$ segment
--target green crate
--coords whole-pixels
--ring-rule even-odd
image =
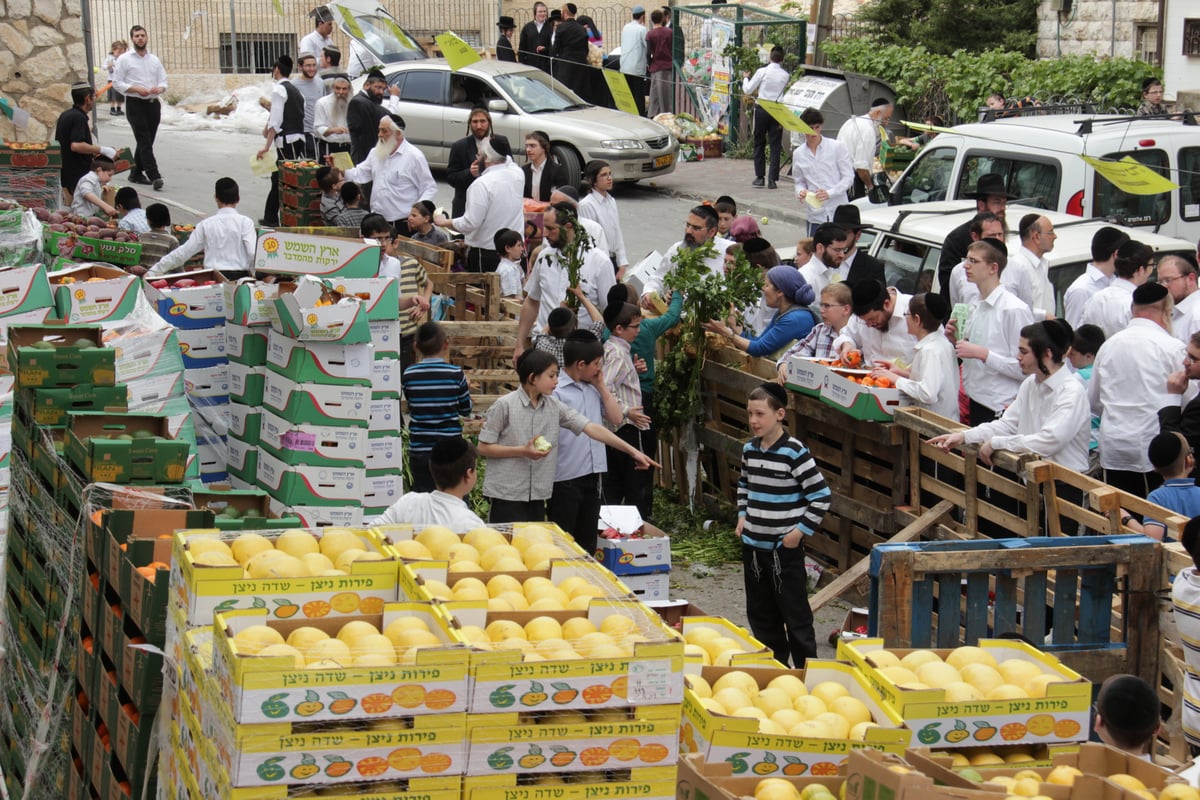
[[[23,408],[24,418],[40,425],[65,428],[68,413],[78,411],[103,411],[111,413],[127,412],[127,391],[124,385],[99,387],[86,384],[81,384],[73,387],[20,389],[17,394],[17,404]]]
[[[73,387],[83,384],[98,386],[115,386],[115,350],[104,346],[100,325],[73,326],[14,326],[10,328],[7,354],[10,373],[16,375],[16,388],[53,387]]]
[[[118,415],[85,412],[71,414],[66,447],[66,456],[88,482],[127,483],[161,483],[180,482],[184,480],[191,448],[190,443],[175,440],[170,433],[168,416],[146,414],[128,414]]]

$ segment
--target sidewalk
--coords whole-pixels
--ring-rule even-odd
[[[785,240],[794,235],[798,238],[805,222],[806,216],[804,206],[794,197],[792,179],[788,174],[781,175],[777,189],[772,190],[750,186],[754,176],[753,162],[747,159],[711,158],[700,161],[679,163],[673,173],[660,178],[641,181],[637,186],[677,198],[714,201],[719,195],[729,195],[737,202],[739,214],[749,214],[759,218],[760,226],[767,217],[767,228],[763,229],[764,238],[772,239],[769,227],[772,223],[784,223],[791,229],[786,237],[776,234],[780,245],[787,246],[795,243]]]

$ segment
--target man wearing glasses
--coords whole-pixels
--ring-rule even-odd
[[[845,281],[848,270],[842,266],[846,256],[851,249],[852,232],[841,226],[833,223],[825,223],[817,228],[813,235],[814,254],[800,270],[801,274],[819,296],[828,285]]]
[[[1187,399],[1193,381],[1200,381],[1200,332],[1193,334],[1186,344],[1186,354],[1182,362],[1182,369],[1170,375],[1167,382],[1168,404],[1159,409],[1158,414],[1160,427],[1163,432],[1174,432],[1182,434],[1188,441],[1194,451],[1200,444],[1200,395]],[[1193,467],[1192,478],[1200,477],[1200,468]]]
[[[1172,334],[1186,344],[1200,326],[1200,292],[1197,292],[1197,268],[1182,257],[1170,255],[1165,257],[1159,262],[1157,270],[1157,282],[1166,287],[1173,301],[1172,322]]]

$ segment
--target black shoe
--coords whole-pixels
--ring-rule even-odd
[[[772,180],[768,182],[767,187],[769,189],[777,189],[778,187],[776,180]]]
[[[124,113],[122,108],[118,107],[115,111],[115,115],[120,116],[124,116]]]
[[[120,112],[114,107],[115,108],[110,108],[110,115],[115,116],[119,114]]]
[[[157,191],[161,191],[163,187],[164,183],[163,179],[160,177],[153,180],[153,188]]]
[[[752,186],[757,187],[763,187],[765,184],[764,178],[760,177],[756,177],[752,183]]]
[[[261,218],[257,221],[260,227],[269,228],[274,228],[279,227],[279,222],[268,222],[265,218]]]
[[[130,183],[144,185],[150,185],[151,181],[144,176],[140,175],[131,174],[128,179]]]

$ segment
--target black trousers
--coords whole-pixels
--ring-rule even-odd
[[[350,145],[348,142],[344,143],[336,143],[317,138],[316,140],[317,160],[323,164],[325,158],[339,152],[350,152]]]
[[[491,273],[496,271],[500,260],[499,254],[493,249],[486,249],[471,246],[467,250],[467,272]]]
[[[545,501],[541,500],[529,501],[511,501],[493,498],[488,498],[490,504],[489,523],[500,524],[518,522],[539,522],[545,520]]]
[[[1142,473],[1134,471],[1105,469],[1103,473],[1103,480],[1111,486],[1140,498],[1145,499],[1148,493],[1162,484],[1163,480],[1161,476],[1155,472]]]
[[[780,173],[782,138],[783,127],[767,112],[756,105],[754,115],[753,148],[754,169],[756,178],[763,178],[765,174],[770,181],[777,181]],[[768,144],[770,149],[770,172],[766,173],[766,152]]]
[[[812,610],[809,603],[803,544],[795,548],[779,547],[771,551],[753,548],[743,543],[744,580],[748,619],[753,635],[773,651],[775,659],[798,669],[803,667],[807,659],[817,657],[817,652]]]
[[[126,115],[135,138],[136,145],[134,157],[133,175],[153,180],[161,178],[153,148],[161,117],[161,102],[157,99],[152,100],[130,95],[126,97]]]
[[[279,209],[280,205],[279,194],[279,170],[272,172],[270,177],[271,187],[264,208],[263,218],[267,226],[277,226],[279,222]],[[291,143],[285,143],[276,148],[279,161],[298,159],[303,157],[305,145],[303,138]]]
[[[568,480],[555,482],[552,495],[547,504],[547,517],[572,536],[584,551],[591,555],[596,554],[599,515],[601,503],[599,474],[591,474]]]
[[[638,470],[633,459],[623,451],[606,446],[608,470],[603,477],[603,489],[604,505],[636,505],[640,508],[645,494],[648,490],[648,478],[646,470]],[[641,432],[633,424],[625,424],[615,432],[618,437],[629,444],[640,449],[641,445]]]

